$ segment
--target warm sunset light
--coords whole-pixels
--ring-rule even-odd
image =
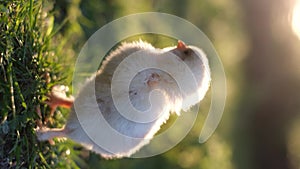
[[[300,1],[298,0],[297,0],[295,4],[295,6],[293,10],[292,17],[292,28],[294,32],[298,37],[299,39],[300,37]]]

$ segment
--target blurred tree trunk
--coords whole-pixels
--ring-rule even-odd
[[[295,115],[297,104],[299,104],[299,78],[295,78],[295,73],[298,68],[295,63],[300,61],[295,59],[295,50],[294,45],[297,40],[292,33],[288,21],[289,13],[292,6],[291,0],[244,0],[242,5],[245,11],[245,20],[249,35],[250,41],[250,52],[248,57],[245,62],[247,82],[244,97],[247,98],[242,105],[240,113],[248,112],[247,117],[243,119],[248,121],[242,130],[247,133],[247,137],[252,139],[247,143],[243,143],[244,146],[250,146],[251,157],[254,169],[285,169],[290,168],[287,152],[287,141],[286,136],[287,128],[290,122]],[[245,163],[243,167],[241,164],[238,168],[245,168]]]

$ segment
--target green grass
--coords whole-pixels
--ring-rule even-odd
[[[54,168],[52,167],[77,168],[76,164],[71,158],[76,158],[78,153],[73,152],[69,156],[67,153],[69,145],[74,143],[69,141],[65,142],[60,142],[56,141],[56,145],[52,146],[45,142],[38,142],[35,132],[36,122],[39,118],[36,112],[36,108],[40,106],[43,117],[46,117],[50,109],[42,102],[46,100],[46,95],[54,84],[61,83],[66,83],[66,76],[63,72],[69,71],[62,71],[62,65],[57,63],[65,59],[53,44],[52,40],[59,41],[55,36],[59,26],[54,26],[53,17],[51,13],[52,8],[52,4],[41,1],[14,1],[8,0],[6,1],[1,1],[0,10],[0,110],[0,168]],[[60,120],[56,121],[53,125],[58,126],[62,126],[65,120],[66,111],[62,110],[55,115],[57,116],[61,115]],[[48,82],[46,77],[45,77],[48,72],[52,81]]]

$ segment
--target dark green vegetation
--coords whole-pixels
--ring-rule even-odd
[[[59,39],[54,37],[59,29],[59,27],[54,27],[53,17],[51,13],[51,4],[47,4],[43,2],[29,1],[3,1],[0,6],[0,39],[0,52],[0,105],[1,111],[0,118],[1,122],[0,133],[0,168],[9,168],[7,167],[18,168],[22,167],[29,168],[50,168],[50,166],[74,166],[75,163],[65,157],[65,152],[68,148],[67,142],[61,143],[51,147],[47,142],[41,143],[38,142],[35,135],[36,121],[39,118],[36,112],[36,108],[40,107],[43,117],[47,117],[48,107],[41,103],[46,100],[46,95],[53,84],[61,83],[65,83],[66,77],[65,72],[61,74],[63,64],[60,63],[66,58],[62,58],[61,54],[57,48],[60,44]],[[64,117],[52,123],[53,126],[62,126],[65,121]],[[62,111],[54,117],[62,116],[65,112]],[[51,81],[46,77],[50,75]],[[66,159],[61,161],[58,159]]]

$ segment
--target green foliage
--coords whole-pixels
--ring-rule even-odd
[[[37,141],[35,133],[36,122],[39,118],[35,110],[40,106],[43,117],[47,116],[48,107],[41,103],[46,99],[46,95],[51,87],[56,84],[65,80],[64,76],[61,72],[62,66],[57,63],[60,59],[52,41],[57,30],[54,26],[54,20],[53,16],[48,14],[52,8],[52,4],[39,1],[12,1],[8,0],[1,3],[0,8],[0,39],[0,103],[1,111],[0,118],[1,122],[0,131],[0,168],[18,168],[22,167],[27,168],[52,168],[49,166],[62,166],[75,165],[74,161],[67,161],[63,162],[57,159],[67,157],[62,153],[67,150],[65,143],[60,145],[50,146],[49,143],[41,143]],[[53,81],[46,80],[48,75]],[[64,120],[60,120],[62,126]]]

